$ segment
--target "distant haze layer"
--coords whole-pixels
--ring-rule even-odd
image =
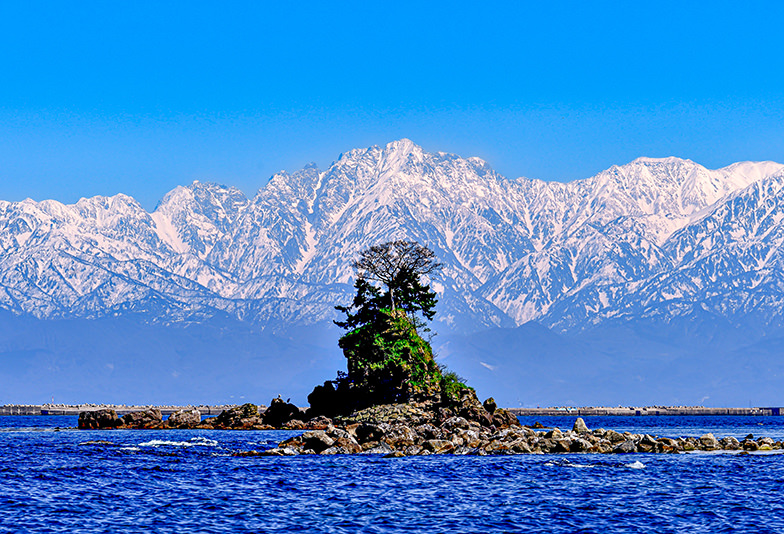
[[[405,138],[382,147],[350,150],[324,171],[310,165],[293,174],[279,173],[250,200],[236,188],[198,182],[170,191],[151,214],[129,196],[93,197],[68,206],[54,201],[0,202],[0,306],[6,310],[7,324],[23,320],[28,337],[6,336],[0,349],[0,371],[8,379],[41,366],[40,354],[48,354],[55,363],[29,384],[14,386],[0,402],[44,399],[61,390],[58,379],[74,384],[87,369],[104,368],[95,384],[115,384],[123,402],[136,402],[134,380],[112,375],[111,346],[89,351],[76,363],[69,342],[38,338],[35,332],[90,320],[83,346],[96,346],[95,322],[155,329],[161,352],[175,350],[162,340],[203,330],[204,343],[189,343],[180,363],[198,360],[214,387],[198,390],[198,373],[179,381],[177,370],[158,371],[160,402],[228,401],[233,375],[213,370],[232,358],[225,354],[212,363],[209,354],[222,354],[231,331],[247,332],[248,345],[233,352],[253,354],[256,374],[277,369],[273,386],[243,382],[243,394],[264,396],[288,388],[301,400],[314,383],[330,378],[317,363],[310,374],[287,372],[284,363],[294,350],[310,352],[305,360],[340,364],[339,352],[328,347],[340,332],[327,326],[336,315],[333,306],[351,300],[352,260],[365,247],[392,239],[413,239],[433,249],[446,268],[432,283],[439,295],[436,342],[443,358],[479,388],[508,405],[615,402],[680,403],[775,403],[779,368],[775,361],[784,325],[784,164],[746,161],[713,171],[688,160],[641,158],[584,180],[564,183],[502,178],[483,160],[425,151]],[[140,349],[140,336],[124,349],[123,361],[143,367],[152,348]],[[320,332],[318,342],[306,349],[291,341],[304,328]]]

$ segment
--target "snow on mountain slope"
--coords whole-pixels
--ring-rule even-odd
[[[410,238],[432,247],[446,268],[433,282],[440,295],[438,318],[446,328],[476,330],[486,326],[510,326],[534,320],[562,331],[586,329],[604,321],[689,313],[706,308],[734,322],[752,313],[771,321],[780,321],[782,206],[780,199],[784,164],[743,162],[712,171],[688,160],[640,158],[624,166],[615,166],[591,178],[563,184],[520,178],[511,181],[495,173],[483,160],[427,151],[405,139],[380,147],[350,150],[324,171],[311,164],[296,173],[277,173],[251,200],[235,188],[196,182],[169,192],[151,215],[128,196],[96,197],[67,206],[54,201],[0,202],[0,306],[14,312],[44,317],[84,317],[136,313],[154,322],[178,322],[225,315],[275,329],[334,318],[333,306],[351,298],[351,262],[360,250],[389,239]]]

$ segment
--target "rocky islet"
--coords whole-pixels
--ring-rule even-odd
[[[285,456],[323,454],[379,454],[391,456],[443,454],[495,455],[573,453],[680,453],[700,451],[772,451],[784,449],[783,441],[749,435],[742,440],[731,437],[717,438],[710,433],[699,437],[685,437],[671,438],[601,429],[590,430],[582,418],[577,418],[571,430],[522,426],[507,410],[496,408],[491,412],[482,407],[486,413],[480,418],[467,418],[458,414],[477,414],[470,396],[459,410],[430,411],[426,405],[404,404],[376,406],[336,419],[319,416],[307,419],[308,412],[280,399],[273,399],[268,408],[260,413],[257,405],[247,404],[226,410],[218,416],[201,420],[197,410],[182,410],[163,420],[158,410],[152,409],[130,413],[120,418],[111,410],[83,411],[79,418],[79,429],[148,429],[305,430],[302,434],[283,441],[276,447],[268,450],[237,452],[238,456]],[[281,420],[281,413],[291,415],[287,420]]]

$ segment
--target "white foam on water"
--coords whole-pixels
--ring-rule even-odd
[[[202,437],[195,437],[187,441],[153,440],[139,444],[139,447],[157,447],[161,446],[184,447],[202,446],[207,447],[214,447],[218,445],[217,441]]]
[[[549,461],[544,464],[544,466],[553,467],[560,467],[581,468],[592,468],[597,466],[594,464],[583,464],[573,463],[567,460],[562,461],[554,462],[553,461]]]
[[[641,462],[639,461],[635,461],[633,462],[625,465],[625,467],[632,469],[643,469],[647,466]]]
[[[141,448],[132,446],[128,446],[130,447],[122,447],[119,449],[123,451],[136,452],[141,451]]]

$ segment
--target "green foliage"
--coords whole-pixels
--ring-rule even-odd
[[[334,306],[337,310],[346,314],[346,321],[334,321],[337,325],[348,330],[372,323],[378,319],[381,310],[403,311],[412,323],[418,326],[422,323],[421,317],[429,321],[433,319],[437,301],[435,292],[427,285],[422,283],[421,277],[439,271],[443,266],[436,261],[433,251],[412,241],[393,241],[371,247],[360,254],[360,258],[353,265],[358,275],[354,285],[357,292],[350,306]],[[380,288],[373,284],[381,284]]]
[[[468,388],[455,373],[448,372],[435,362],[430,344],[419,335],[416,328],[424,326],[424,320],[432,320],[435,314],[436,293],[420,281],[420,276],[437,271],[442,266],[435,261],[433,252],[413,242],[395,241],[372,247],[364,252],[354,266],[359,275],[354,283],[356,294],[350,306],[334,306],[346,315],[346,319],[334,323],[349,331],[338,341],[347,360],[347,373],[339,373],[337,379],[316,387],[308,398],[312,413],[333,416],[376,405],[414,401],[456,403]]]
[[[442,373],[440,384],[442,395],[447,403],[457,403],[465,390],[474,390],[466,385],[463,378],[451,371],[447,371],[444,366],[439,366]]]
[[[343,336],[339,343],[348,361],[348,380],[372,394],[377,394],[385,398],[392,397],[396,401],[407,400],[413,397],[428,396],[437,393],[440,387],[441,372],[433,357],[431,346],[418,335],[413,325],[402,311],[398,310],[394,312],[382,309],[373,321],[355,329]]]

